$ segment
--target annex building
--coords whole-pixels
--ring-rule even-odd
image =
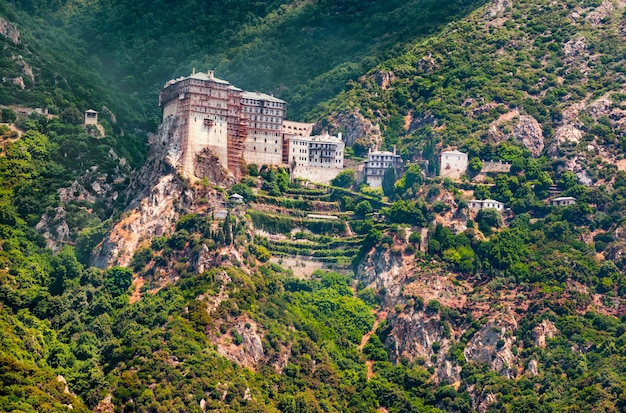
[[[458,179],[466,172],[468,165],[468,154],[455,150],[451,151],[445,151],[440,154],[440,177],[447,177],[453,179]]]
[[[394,145],[394,151],[369,151],[367,160],[365,162],[364,170],[366,183],[373,188],[378,188],[382,187],[383,178],[386,170],[393,169],[397,178],[403,174],[403,162],[401,156],[396,153],[396,149]]]

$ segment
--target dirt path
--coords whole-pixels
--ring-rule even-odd
[[[346,235],[349,237],[351,237],[355,235],[355,234],[352,229],[349,223],[349,222],[346,221]]]
[[[139,301],[141,298],[141,289],[145,283],[145,279],[142,277],[138,277],[133,281],[134,287],[134,289],[132,294],[130,298],[129,297],[129,302],[132,304]]]
[[[361,342],[358,347],[359,351],[362,351],[364,347],[367,343],[369,339],[376,331],[381,322],[387,318],[387,311],[383,311],[377,312],[375,310],[371,310],[376,317],[375,321],[370,331],[363,335]],[[367,379],[370,380],[374,376],[373,367],[373,360],[366,360],[367,374]]]

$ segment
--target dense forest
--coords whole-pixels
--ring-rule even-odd
[[[174,3],[166,1],[135,2],[131,5],[122,1],[85,3],[70,0],[58,2],[15,2],[17,10],[26,12],[19,17],[35,29],[38,21],[43,23],[42,31],[32,31],[43,50],[61,46],[77,49],[67,57],[81,63],[87,60],[101,77],[101,81],[123,94],[114,97],[120,100],[131,100],[132,106],[120,107],[119,116],[154,129],[158,123],[155,102],[158,91],[168,79],[188,74],[193,66],[200,70],[212,69],[219,76],[242,88],[273,93],[288,101],[292,118],[303,118],[314,105],[337,94],[349,80],[353,80],[385,59],[394,56],[413,39],[433,32],[447,22],[466,13],[482,2],[476,1],[451,1],[443,7],[435,1],[428,0],[376,2],[343,1],[339,2],[294,1],[244,2],[221,1],[213,2],[189,1]],[[47,36],[47,26],[58,26],[58,36]],[[85,88],[93,86],[81,79],[76,82]],[[93,97],[103,99],[103,94],[99,93]]]
[[[0,412],[345,412],[499,412],[624,411],[626,407],[626,121],[626,12],[622,1],[597,0],[553,2],[537,0],[452,1],[443,5],[429,0],[375,2],[329,1],[210,2],[32,1],[0,1],[0,330]],[[156,93],[167,80],[193,69],[211,69],[238,86],[275,94],[288,101],[290,117],[318,122],[316,127],[355,136],[353,119],[381,135],[360,133],[345,152],[357,163],[374,142],[390,150],[395,144],[406,165],[401,177],[388,170],[379,189],[360,183],[356,172],[348,168],[326,186],[293,181],[285,169],[249,164],[240,182],[205,178],[194,183],[180,179],[180,191],[169,199],[177,216],[172,226],[139,242],[127,264],[95,268],[92,258],[111,234],[137,231],[125,221],[142,212],[135,207],[161,172],[158,148],[147,148],[147,137],[160,123]],[[469,155],[468,170],[460,179],[438,178],[438,153],[456,147]],[[497,199],[507,210],[470,211],[469,200]],[[237,192],[246,200],[220,217],[215,207]],[[84,110],[99,110],[99,127],[82,125]],[[510,172],[484,172],[487,161],[504,162]],[[572,205],[555,206],[549,201],[558,195],[576,199]],[[332,221],[314,218],[319,213],[332,215]]]

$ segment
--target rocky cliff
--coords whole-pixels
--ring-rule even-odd
[[[548,340],[560,334],[554,323],[545,318],[531,325],[529,337],[521,341],[519,334],[520,322],[528,309],[529,298],[508,290],[496,291],[479,280],[460,276],[447,270],[439,264],[431,263],[381,249],[372,251],[357,270],[358,280],[378,292],[381,313],[389,313],[378,334],[383,338],[391,362],[398,364],[415,361],[430,368],[435,382],[459,385],[462,381],[462,371],[466,364],[482,365],[504,377],[514,379],[524,376],[532,377],[542,373],[544,366],[535,358],[523,359],[518,356],[523,349],[546,348]],[[485,412],[499,398],[486,390],[469,387],[473,407],[479,411]]]
[[[179,118],[173,115],[165,120],[156,134],[151,136],[149,142],[150,148],[147,161],[144,166],[133,174],[127,192],[128,206],[121,220],[116,224],[97,248],[90,261],[91,265],[103,268],[114,265],[128,265],[138,247],[153,237],[171,233],[178,218],[182,212],[194,207],[197,196],[192,185],[183,179],[179,171],[181,164],[181,155]],[[232,182],[232,178],[219,164],[216,157],[207,150],[196,161],[196,169],[212,184],[227,184]],[[221,197],[213,191],[212,196]]]

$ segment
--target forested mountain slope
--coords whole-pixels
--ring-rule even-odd
[[[0,101],[5,124],[0,126],[0,331],[0,411],[191,412],[498,412],[623,411],[626,407],[626,216],[624,4],[621,0],[448,2],[260,2],[28,1],[0,2],[2,52]],[[226,177],[187,182],[164,160],[168,145],[156,145],[144,159],[136,126],[151,129],[159,121],[155,92],[173,75],[187,74],[191,67],[210,68],[239,86],[280,94],[294,109],[294,116],[318,121],[318,127],[343,131],[355,153],[364,154],[373,139],[389,149],[395,144],[408,164],[404,176],[387,178],[382,191],[356,185],[349,170],[327,187],[290,182],[287,170],[251,165],[239,184]],[[414,160],[427,159],[436,172],[436,153],[451,146],[470,153],[469,172],[458,181],[424,176]],[[94,268],[87,263],[113,233],[126,267]],[[81,125],[81,112],[91,106],[100,111],[104,133]],[[501,200],[508,211],[469,211],[469,199]],[[510,162],[509,173],[479,173],[483,159]],[[576,197],[576,205],[551,206],[549,200],[558,194]],[[221,214],[230,194],[241,194],[246,202]],[[167,125],[152,138],[159,144],[171,138]],[[25,108],[49,107],[50,115],[19,113]],[[143,234],[143,228],[164,217],[170,220]],[[148,211],[133,207],[145,199]]]
[[[597,181],[599,171],[592,159],[599,157],[612,170],[623,152],[626,26],[623,2],[600,1],[564,2],[499,0],[493,2],[470,16],[449,25],[439,35],[415,43],[409,51],[380,65],[322,108],[319,115],[335,111],[335,118],[345,119],[345,114],[357,112],[375,124],[383,122],[386,147],[399,143],[406,159],[417,159],[427,147],[427,157],[435,164],[431,145],[456,146],[482,159],[504,157],[491,153],[493,146],[508,141],[522,143],[535,158],[544,155],[568,159],[567,166],[588,181]],[[359,142],[357,152],[366,150],[367,142]],[[505,159],[512,162],[514,156],[508,155]]]
[[[242,88],[272,92],[289,102],[291,118],[302,118],[313,105],[333,96],[343,88],[347,80],[354,79],[383,60],[395,56],[410,40],[433,32],[452,19],[460,17],[481,4],[481,0],[454,0],[443,4],[430,0],[371,2],[347,1],[292,1],[278,0],[265,2],[224,0],[208,2],[191,0],[182,2],[156,1],[106,1],[86,2],[69,0],[48,3],[15,1],[16,7],[34,16],[45,25],[59,25],[79,43],[89,57],[99,62],[99,70],[105,79],[128,95],[138,95],[136,111],[146,118],[156,114],[154,103],[158,91],[167,80],[188,73],[192,66],[199,70],[214,69],[217,75]]]

